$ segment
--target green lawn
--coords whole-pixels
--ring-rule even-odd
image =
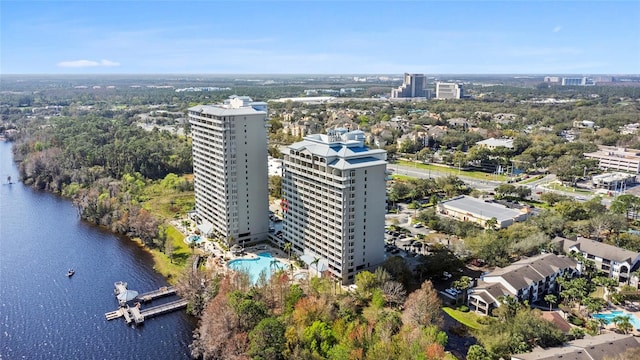
[[[447,167],[428,164],[417,163],[408,161],[400,160],[396,160],[394,164],[426,170],[430,170],[443,173],[449,173],[450,175],[461,176],[472,178],[480,180],[486,180],[505,181],[508,179],[507,176],[501,175],[489,174],[484,172],[478,171],[467,171],[463,170],[459,171],[458,169]]]
[[[453,318],[460,323],[472,329],[481,330],[484,326],[477,321],[481,318],[481,316],[469,311],[470,312],[464,312],[456,310],[450,307],[443,307],[443,311],[444,311]]]
[[[589,296],[593,298],[604,298],[604,289],[602,286],[598,286],[595,291],[590,294]]]
[[[545,176],[543,175],[536,175],[538,176],[534,176],[519,182],[517,183],[520,184],[527,184],[541,179]]]
[[[571,187],[556,183],[551,183],[547,185],[546,186],[546,187],[551,189],[556,190],[567,192],[573,192],[583,194],[587,194],[587,195],[591,194],[591,192],[587,190],[579,189],[572,187]]]
[[[182,272],[187,263],[187,261],[192,254],[192,250],[190,248],[184,241],[184,235],[179,232],[175,227],[169,226],[167,229],[167,241],[171,241],[173,245],[173,255],[171,260],[161,249],[152,249],[150,250],[154,258],[154,269],[167,278],[170,283],[174,283]]]

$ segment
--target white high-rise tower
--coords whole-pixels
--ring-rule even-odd
[[[345,129],[332,129],[326,134],[307,135],[303,141],[292,144],[284,151],[282,188],[284,221],[283,232],[283,241],[292,243],[292,250],[307,262],[318,259],[318,271],[328,271],[345,284],[353,282],[355,273],[362,270],[372,269],[384,261],[384,230],[386,206],[386,151],[379,149],[369,149],[364,146],[364,133],[360,130],[349,132]]]
[[[235,243],[242,244],[264,240],[268,233],[268,179],[267,164],[266,103],[253,101],[248,97],[233,96],[222,105],[202,105],[189,108],[189,120],[191,124],[196,212],[200,229],[209,236],[219,237],[231,245]]]

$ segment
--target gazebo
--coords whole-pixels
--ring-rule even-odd
[[[236,256],[242,254],[244,250],[245,249],[241,246],[237,244],[234,244],[230,249],[231,253]]]

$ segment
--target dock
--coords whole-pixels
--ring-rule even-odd
[[[160,315],[166,313],[186,307],[188,303],[188,299],[180,299],[164,304],[145,309],[140,312],[143,318],[154,317],[152,316]]]
[[[137,299],[143,302],[148,302],[153,300],[159,298],[176,294],[177,289],[173,286],[168,286],[166,287],[162,287],[157,290],[152,291],[138,295]]]
[[[134,323],[137,325],[143,323],[145,319],[187,307],[188,300],[184,299],[179,299],[163,304],[143,309],[141,307],[141,302],[149,302],[159,298],[174,295],[178,292],[174,286],[166,286],[158,289],[144,293],[135,297],[138,301],[135,306],[129,306],[126,301],[120,301],[120,306],[117,310],[105,313],[105,317],[108,321],[124,317],[126,324]],[[118,295],[126,293],[127,291],[135,293],[134,291],[128,290],[126,282],[119,281],[114,284],[114,293],[118,298]]]

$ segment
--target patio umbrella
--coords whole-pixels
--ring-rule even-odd
[[[127,290],[117,295],[117,299],[122,303],[125,303],[134,299],[138,296],[138,292],[134,290]]]

